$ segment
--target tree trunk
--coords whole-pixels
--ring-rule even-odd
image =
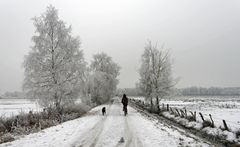
[[[160,112],[159,99],[158,95],[156,98],[156,102],[157,112],[158,114]]]
[[[150,111],[152,114],[153,110],[153,105],[152,96],[150,99]]]
[[[58,113],[61,114],[60,102],[57,95],[57,92],[55,92],[54,96],[55,102],[55,106]]]

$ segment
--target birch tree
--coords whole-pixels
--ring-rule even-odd
[[[148,100],[150,100],[150,111],[152,111],[153,107],[153,102],[152,95],[153,89],[152,89],[151,72],[151,60],[150,51],[149,49],[145,47],[144,53],[142,54],[141,61],[141,66],[139,70],[140,77],[139,82],[137,85],[141,92],[145,97]]]
[[[50,5],[47,9],[41,16],[33,18],[34,25],[36,30],[34,36],[32,37],[33,45],[30,52],[26,55],[24,60],[25,76],[23,87],[29,97],[38,99],[43,106],[55,106],[59,110],[62,105],[65,102],[69,101],[74,98],[78,97],[81,86],[82,81],[82,77],[86,66],[83,56],[82,50],[79,50],[80,46],[80,42],[79,37],[73,37],[71,33],[71,26],[67,26],[65,22],[59,19],[58,12],[54,7]]]
[[[104,53],[100,53],[93,56],[93,61],[92,61],[90,66],[91,70],[90,82],[91,84],[90,85],[92,101],[96,103],[97,104],[101,104],[107,101],[114,95],[117,88],[118,80],[117,78],[119,74],[120,68],[115,62],[113,62],[111,57]]]
[[[170,59],[170,54],[168,50],[164,49],[164,47],[163,46],[160,50],[157,46],[153,46],[149,41],[146,46],[143,54],[141,60],[141,66],[139,71],[140,77],[139,86],[144,93],[146,93],[146,96],[150,99],[151,103],[151,108],[153,104],[152,99],[154,97],[156,103],[157,109],[159,112],[159,102],[161,98],[168,95],[171,90],[171,89],[175,84],[172,78],[172,71]]]

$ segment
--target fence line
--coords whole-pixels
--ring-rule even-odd
[[[197,114],[196,116],[196,111],[193,112],[186,109],[187,108],[184,108],[180,109],[182,108],[170,107],[170,105],[168,104],[161,103],[163,104],[158,106],[164,110],[165,110],[173,112],[173,113],[179,115],[177,116],[183,117],[187,119],[190,119],[194,121],[198,121],[196,120]],[[230,127],[230,128],[240,129],[240,125],[240,124],[236,123],[237,122],[229,121],[227,119],[227,121],[221,118],[216,117],[212,117],[212,116],[210,113],[209,115],[202,113],[199,111],[199,114],[201,118],[203,121],[203,123],[210,119],[211,123],[210,125],[213,127],[214,127],[214,120],[218,120],[217,122],[221,121],[223,125],[223,127],[227,130],[229,130],[229,128]],[[146,102],[145,104],[144,101],[140,100],[130,99],[140,103],[141,105],[146,106]],[[192,116],[187,115],[187,112],[191,113]],[[227,122],[228,123],[232,124],[231,126],[227,126]],[[205,120],[203,116],[207,117],[209,119]],[[196,117],[194,118],[187,118],[189,117]],[[151,104],[147,104],[148,106]],[[234,125],[237,125],[235,126],[233,126],[234,123]],[[175,113],[174,111],[175,108]],[[235,127],[238,126],[239,126],[239,127]]]

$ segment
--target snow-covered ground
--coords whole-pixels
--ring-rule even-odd
[[[20,98],[4,98],[0,99],[0,117],[8,117],[16,115],[22,112],[24,113],[28,113],[30,111],[37,112],[42,111],[42,107],[38,104],[37,100],[33,100]],[[82,102],[80,98],[78,99],[76,99],[75,103],[78,104],[80,104]]]
[[[190,111],[196,111],[197,113],[200,112],[204,115],[205,118],[209,119],[209,114],[211,114],[216,125],[219,126],[223,126],[222,119],[225,119],[228,125],[232,130],[236,130],[240,129],[240,116],[239,118],[240,110],[240,98],[238,97],[173,97],[175,98],[161,100],[160,103],[168,104],[172,107],[181,108],[185,108]],[[133,99],[144,100],[144,98],[142,97],[133,97],[135,98]],[[199,115],[197,115],[197,119],[198,121],[202,121]]]
[[[130,107],[128,109],[129,114],[126,116],[123,115],[122,107],[119,99],[115,97],[113,104],[103,105],[95,108],[81,118],[66,122],[60,125],[46,129],[38,133],[31,134],[18,139],[12,142],[1,144],[0,147],[70,147],[87,147],[91,146],[104,147],[119,147],[123,146],[136,147],[162,147],[166,146],[170,147],[183,146],[212,146],[208,143],[195,136],[193,136],[182,130],[159,121],[158,120],[141,114],[134,109]],[[104,105],[107,111],[107,115],[102,117],[101,113],[101,109]]]
[[[0,99],[0,116],[3,117],[7,117],[11,116],[16,115],[22,112],[29,112],[30,110],[33,111],[41,111],[41,107],[38,105],[36,101],[27,99],[21,99],[3,98],[5,99]]]

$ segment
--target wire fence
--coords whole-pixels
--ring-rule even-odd
[[[236,129],[240,129],[240,124],[239,124],[236,122],[228,120],[225,120],[227,124],[230,124],[229,127],[232,128]],[[212,116],[212,119],[217,122],[219,123],[217,124],[222,124],[222,123],[224,119],[218,117]],[[201,114],[205,116],[205,117],[209,118],[209,115],[203,113]]]
[[[228,127],[235,130],[240,130],[240,124],[236,122],[229,120],[225,120],[225,119],[214,116],[210,114],[203,113],[199,111],[198,110],[198,114],[200,112],[203,116],[209,120],[210,120],[210,115],[211,115],[212,118],[215,123],[216,121],[216,123],[219,127],[224,126],[223,122],[224,119],[225,121],[227,125],[227,127]],[[164,109],[162,108],[165,107],[165,109],[168,104],[170,110],[170,108],[173,109],[174,109],[178,111],[179,110],[184,110],[184,111],[186,110],[186,112],[190,113],[190,111],[187,110],[185,109],[187,108],[181,108],[174,106],[176,105],[172,106],[171,104],[161,103],[160,108],[160,109]],[[148,105],[150,104],[143,102],[145,101],[140,100],[136,100],[143,105]],[[198,121],[202,121],[201,118],[201,116],[199,115],[196,116],[197,120]],[[194,109],[195,113],[196,111]],[[193,112],[192,110],[191,113],[192,112]]]

